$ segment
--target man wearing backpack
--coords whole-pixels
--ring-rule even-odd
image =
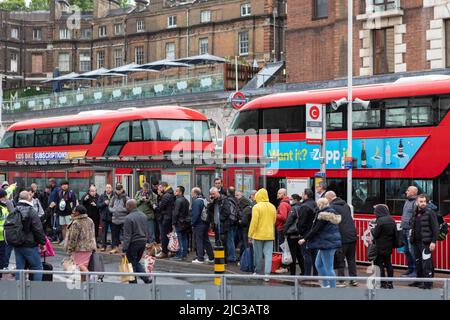
[[[219,190],[215,187],[210,188],[210,202],[208,205],[208,213],[214,223],[215,243],[216,246],[225,246],[225,253],[229,252],[228,251],[226,239],[227,239],[227,234],[230,228],[230,206],[228,198],[219,192]]]
[[[69,189],[69,185],[68,181],[62,181],[60,190],[57,193],[54,199],[54,201],[50,204],[50,208],[55,208],[55,212],[59,219],[59,225],[61,226],[62,230],[63,241],[61,241],[60,245],[63,245],[66,237],[67,227],[71,222],[71,217],[72,211],[77,205],[77,200],[74,192]]]
[[[180,243],[180,247],[175,258],[174,256],[173,260],[183,261],[187,259],[188,243],[188,237],[187,233],[191,226],[191,222],[189,212],[189,201],[184,197],[185,188],[182,186],[178,186],[175,191],[176,200],[175,201],[173,214],[172,218],[173,228],[176,232]]]
[[[242,218],[242,212],[239,206],[238,201],[235,195],[235,187],[229,187],[227,191],[228,196],[228,200],[230,208],[230,214],[229,218],[230,222],[230,228],[226,238],[227,248],[227,254],[226,259],[228,263],[236,263],[236,238],[238,230],[239,222]]]
[[[429,197],[427,194],[422,194],[417,197],[415,214],[411,217],[410,232],[411,241],[414,245],[417,275],[418,278],[433,278],[434,274],[433,259],[433,253],[436,247],[436,242],[439,238],[439,225],[437,215],[435,212],[428,207]],[[432,282],[414,282],[409,286],[416,286],[422,289],[430,289],[434,286]]]
[[[18,205],[13,213],[9,214],[4,224],[5,239],[7,243],[14,247],[16,262],[16,270],[24,270],[26,263],[30,265],[31,270],[42,270],[43,266],[40,258],[39,249],[44,249],[46,241],[42,224],[37,213],[33,208],[32,198],[29,192],[23,190],[19,195]],[[33,275],[33,281],[42,281],[42,276],[41,272]],[[16,280],[19,280],[20,274],[16,273]]]
[[[208,201],[202,197],[202,192],[200,188],[194,187],[191,192],[192,201],[191,210],[191,221],[195,236],[196,250],[197,258],[191,262],[194,264],[202,264],[205,262],[204,260],[205,250],[208,257],[208,263],[214,263],[214,254],[212,246],[209,240],[208,232],[211,220],[208,214],[207,207]]]
[[[242,217],[239,221],[238,230],[238,236],[240,243],[240,258],[244,252],[248,247],[248,235],[249,227],[251,222],[252,210],[253,205],[254,205],[250,199],[244,196],[244,194],[240,191],[236,191],[236,197],[238,200],[238,204],[242,213]]]

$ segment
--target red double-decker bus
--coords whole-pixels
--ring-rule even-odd
[[[352,187],[355,218],[359,237],[357,255],[358,261],[366,261],[365,231],[369,220],[373,219],[373,205],[380,203],[387,204],[396,218],[400,218],[405,199],[405,191],[410,184],[418,187],[420,193],[428,193],[442,215],[450,214],[450,144],[448,139],[450,132],[450,77],[434,77],[405,78],[393,83],[377,84],[354,87],[354,97],[371,103],[353,103],[353,137],[352,152],[354,163]],[[266,184],[272,200],[275,204],[277,188],[284,187],[291,193],[306,185],[314,188],[320,177],[316,177],[320,167],[320,146],[305,144],[305,110],[307,104],[326,104],[327,144],[327,165],[326,178],[329,189],[335,191],[339,197],[346,199],[347,175],[344,162],[347,146],[347,104],[342,105],[336,110],[330,107],[331,102],[347,97],[347,88],[338,88],[271,95],[252,100],[237,113],[225,142],[224,153],[232,158],[248,156],[275,159],[262,169],[248,164],[244,167],[230,167],[225,174],[226,182],[246,191]],[[450,243],[448,238],[444,241],[439,241],[435,257],[437,269],[450,271]],[[393,257],[394,264],[405,265],[405,255],[396,253]],[[274,134],[273,129],[279,130],[279,134]]]
[[[185,152],[215,152],[211,137],[207,118],[198,111],[178,106],[161,106],[144,108],[127,108],[116,110],[101,110],[82,112],[76,115],[21,121],[10,126],[3,137],[0,147],[0,160],[19,163],[28,161],[41,162],[92,158],[109,159],[131,156],[135,157],[158,156],[166,156],[174,150]],[[164,179],[176,184],[177,178],[190,186],[192,176],[190,170],[164,170],[157,168],[135,170],[126,167],[104,170],[100,168],[88,169],[75,167],[68,170],[40,170],[38,165],[31,171],[26,168],[5,173],[4,178],[10,182],[16,182],[21,186],[28,186],[33,182],[38,183],[41,187],[45,186],[48,178],[52,177],[58,180],[68,179],[73,189],[80,195],[86,191],[90,183],[94,183],[100,188],[99,192],[103,192],[102,186],[113,181],[122,182],[130,195],[144,181],[159,180]],[[210,168],[205,167],[204,174],[212,180],[215,172],[209,172]]]

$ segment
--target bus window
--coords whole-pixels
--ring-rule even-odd
[[[439,180],[439,210],[442,215],[446,215],[450,213],[450,166],[449,166],[440,177]]]
[[[69,144],[74,145],[87,144],[91,143],[90,138],[91,138],[90,127],[88,126],[72,126],[74,127],[69,127],[70,135],[70,139]]]
[[[338,130],[345,130],[344,125],[344,115],[343,108],[341,107],[337,109],[339,110],[334,110],[327,106],[326,111],[327,109],[327,114],[326,112],[327,117],[326,119],[327,131]]]
[[[202,139],[207,138],[206,142],[207,141],[211,141],[208,124],[204,120],[205,126],[201,122],[203,121],[176,120],[156,120],[159,130],[160,137],[159,140],[164,141],[206,141]]]
[[[382,203],[380,183],[380,180],[376,179],[353,179],[353,199],[352,203],[354,207],[355,212],[368,213],[373,213],[373,206],[377,204]]]
[[[68,143],[68,135],[67,128],[54,128],[53,131],[53,145],[67,145]]]
[[[353,105],[353,129],[377,128],[381,127],[381,111],[379,107],[379,103],[373,101],[368,107],[364,107],[363,105],[355,103]]]
[[[328,178],[327,179],[327,184],[328,186],[327,191],[333,191],[335,192],[337,196],[346,201],[347,199],[347,187],[346,179]]]
[[[34,146],[34,130],[26,130],[22,131],[16,131],[15,147],[30,147]]]
[[[406,197],[405,193],[409,186],[414,186],[418,188],[418,194],[425,193],[429,195],[431,200],[433,200],[433,180],[428,180],[394,179],[389,179],[385,181],[385,195],[386,203],[389,207],[393,215],[402,215],[404,203],[405,203]]]
[[[129,122],[122,122],[118,127],[111,141],[112,142],[128,142],[129,140],[129,129],[130,125]]]
[[[51,146],[52,142],[52,129],[38,129],[35,131],[36,137],[36,146]]]
[[[235,117],[230,127],[231,129],[231,134],[244,134],[245,132],[246,131],[250,129],[258,131],[259,127],[258,122],[259,124],[259,115],[258,110],[252,110],[248,111],[238,112]]]
[[[439,98],[439,120],[441,120],[445,117],[448,112],[448,111],[450,108],[450,96],[443,96]]]
[[[141,123],[141,121],[137,120],[139,121],[133,121],[132,124],[132,133],[131,140],[134,141],[142,141],[143,139],[143,131]]]
[[[158,134],[157,136],[158,131],[156,126],[156,122],[153,120],[143,120],[142,122],[143,134],[144,140],[149,141],[154,141],[158,140]]]
[[[305,132],[305,106],[296,106],[294,107],[288,107],[268,109],[263,109],[262,112],[263,125],[262,126],[263,129],[271,130],[278,129],[280,133],[297,132]]]
[[[14,131],[6,131],[4,135],[0,145],[0,148],[11,148],[13,147],[14,137]]]
[[[408,117],[408,121],[407,125],[412,126],[433,125],[435,121],[434,122],[433,109],[433,102],[431,97],[421,98],[418,97],[416,98],[409,99]]]

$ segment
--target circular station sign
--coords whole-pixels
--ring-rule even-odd
[[[317,120],[319,118],[320,114],[320,108],[319,110],[318,106],[312,106],[309,111],[310,115],[310,116],[313,120]]]
[[[232,105],[235,109],[239,109],[243,107],[248,101],[244,93],[238,91],[231,94],[230,99]]]

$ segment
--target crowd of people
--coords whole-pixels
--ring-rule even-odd
[[[136,272],[145,272],[139,262],[145,250],[156,243],[160,244],[161,251],[155,258],[186,261],[189,250],[196,252],[194,264],[214,263],[214,251],[209,236],[212,231],[215,236],[215,245],[225,249],[225,264],[239,264],[242,254],[251,245],[253,249],[254,274],[267,275],[271,274],[273,251],[278,251],[281,243],[286,242],[292,257],[292,263],[275,270],[276,274],[289,273],[296,276],[298,264],[299,274],[307,276],[345,276],[346,272],[352,277],[357,277],[356,256],[356,244],[358,237],[350,206],[333,191],[328,189],[324,182],[319,183],[316,192],[307,188],[300,194],[289,195],[284,187],[277,191],[278,204],[276,208],[269,200],[267,189],[253,190],[249,197],[231,187],[224,189],[221,178],[216,178],[206,197],[200,187],[194,187],[190,193],[191,202],[185,195],[186,191],[183,185],[174,188],[165,182],[143,183],[142,188],[131,199],[121,183],[117,183],[114,188],[109,183],[101,195],[94,184],[79,200],[67,181],[62,181],[58,187],[54,179],[49,179],[47,186],[41,191],[34,182],[28,189],[20,189],[5,182],[0,190],[0,263],[2,269],[8,268],[11,252],[15,252],[17,269],[43,270],[40,255],[48,240],[61,244],[81,271],[87,271],[92,252],[99,251],[126,256]],[[418,189],[412,185],[406,192],[406,199],[401,222],[403,242],[409,270],[403,275],[411,277],[433,278],[432,256],[439,234],[438,216],[431,206],[428,194],[418,194]],[[387,205],[379,204],[373,207],[376,219],[371,225],[373,261],[380,269],[382,277],[393,277],[393,268],[391,262],[392,251],[396,247],[397,227]],[[359,286],[357,281],[321,281],[322,287]],[[177,234],[179,249],[174,253],[169,250],[169,235],[172,231]],[[425,282],[413,282],[412,286],[429,289],[433,284]],[[392,281],[382,281],[382,288],[393,288]],[[42,275],[36,274],[32,280],[42,280]],[[144,282],[149,283],[149,278],[141,277]]]

